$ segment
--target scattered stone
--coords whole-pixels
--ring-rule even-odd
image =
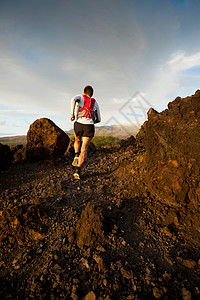
[[[18,245],[19,247],[27,245],[30,243],[34,243],[40,239],[44,238],[44,233],[47,227],[48,219],[45,215],[43,210],[40,206],[36,205],[27,204],[25,205],[17,206],[11,209],[5,209],[0,220],[0,228],[4,228],[0,233],[0,243],[4,241],[11,247],[12,244]]]
[[[164,275],[163,273],[163,278],[165,281],[169,281],[171,279],[171,275],[169,274],[165,271]]]
[[[182,265],[188,268],[193,269],[195,268],[196,264],[196,262],[192,260],[188,259],[189,260],[182,259],[181,257],[177,257],[177,261]]]
[[[98,264],[98,268],[99,272],[103,272],[107,271],[107,269],[104,263],[103,258],[95,254],[94,253],[93,258],[96,262]]]
[[[96,296],[94,292],[93,291],[89,292],[85,297],[85,300],[96,300]]]
[[[126,270],[122,267],[120,271],[121,271],[122,275],[124,278],[129,280],[133,278],[133,274],[132,270],[128,271]]]
[[[59,274],[61,274],[65,271],[57,264],[55,264],[51,270],[52,273]]]
[[[104,252],[105,254],[106,250],[100,245],[97,245],[96,250],[100,252]]]
[[[184,300],[191,300],[192,298],[191,292],[185,288],[182,288],[181,291],[183,299]]]
[[[167,226],[166,226],[162,228],[162,232],[166,235],[170,237],[172,237],[172,235],[170,231]]]
[[[87,268],[88,269],[90,269],[90,267],[88,263],[88,260],[84,259],[86,258],[81,258],[80,260],[81,264]]]
[[[104,286],[107,286],[107,280],[105,278],[103,281]]]
[[[153,290],[153,297],[154,295],[155,299],[159,299],[163,298],[164,295],[167,291],[167,289],[163,287],[163,288],[154,287]]]

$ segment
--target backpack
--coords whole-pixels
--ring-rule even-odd
[[[90,98],[90,97],[84,94],[83,96],[84,100],[84,105],[82,109],[78,111],[78,118],[83,117],[90,118],[94,120],[95,115],[94,110],[95,99],[94,98]]]

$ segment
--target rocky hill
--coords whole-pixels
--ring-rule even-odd
[[[68,138],[50,121],[40,119],[30,129],[28,146],[11,152],[18,160],[10,159],[10,166],[2,165],[0,186],[1,190],[0,215],[0,295],[2,299],[108,299],[200,299],[200,212],[199,157],[200,135],[199,127],[200,113],[200,90],[193,96],[175,100],[168,105],[168,109],[160,113],[150,109],[147,119],[136,136],[123,140],[119,146],[96,149],[92,146],[86,163],[82,169],[82,181],[74,181],[71,163],[73,158],[73,146],[70,141],[63,145]],[[3,155],[10,150],[1,148]],[[31,134],[37,129],[37,138]],[[46,153],[41,158],[39,153]],[[47,132],[51,132],[50,138]]]

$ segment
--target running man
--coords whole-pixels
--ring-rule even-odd
[[[92,86],[87,85],[84,89],[83,95],[78,95],[71,99],[71,116],[70,120],[73,121],[75,120],[75,107],[77,103],[77,116],[76,120],[74,124],[74,129],[75,143],[74,141],[75,156],[72,164],[75,168],[74,179],[80,179],[80,171],[81,167],[85,160],[87,156],[87,151],[90,143],[93,137],[95,132],[94,123],[99,123],[101,120],[101,116],[99,106],[96,100],[92,98],[93,94],[93,90]],[[81,143],[81,138],[82,140],[82,146]]]

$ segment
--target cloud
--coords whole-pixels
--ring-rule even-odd
[[[0,126],[5,126],[6,125],[6,121],[0,121]]]
[[[169,60],[159,66],[155,73],[156,75],[154,82],[149,85],[147,89],[147,99],[149,98],[155,108],[159,110],[163,110],[168,102],[172,100],[178,96],[185,97],[194,93],[199,87],[199,81],[200,73],[193,76],[191,74],[187,75],[187,71],[195,67],[200,67],[200,52],[194,53],[189,55],[183,52],[178,52],[172,54]]]
[[[168,63],[168,67],[173,71],[171,72],[177,72],[189,69],[193,67],[200,66],[200,52],[190,55],[186,55],[186,54],[182,52],[183,53],[177,53],[173,54],[171,59],[170,59]]]

